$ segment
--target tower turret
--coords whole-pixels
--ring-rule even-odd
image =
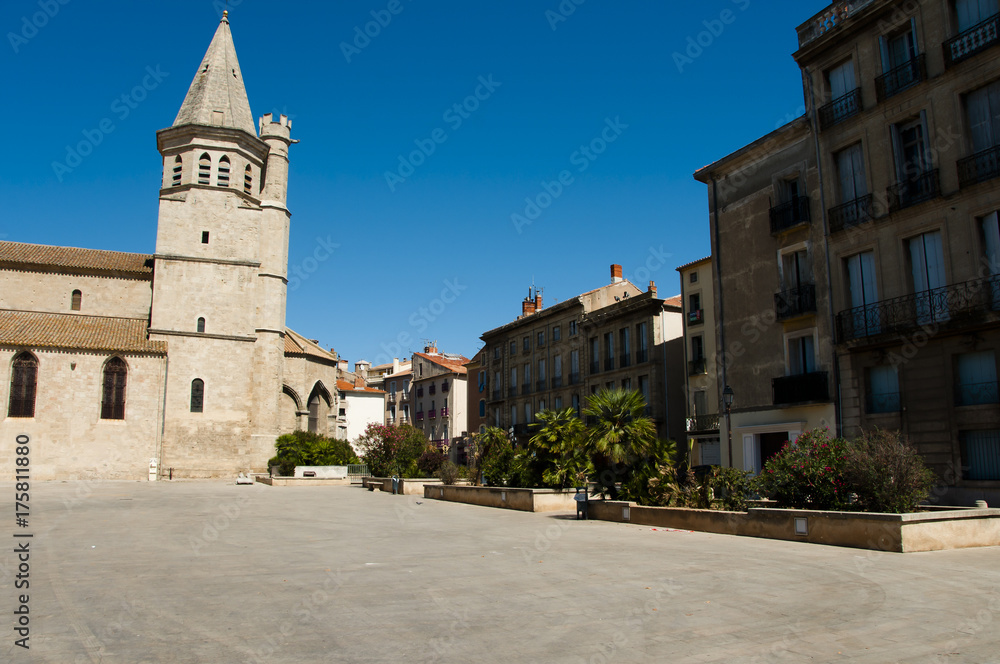
[[[287,185],[289,165],[288,151],[289,145],[294,142],[290,137],[292,122],[284,115],[280,115],[276,120],[272,114],[266,114],[260,119],[259,129],[260,137],[269,147],[263,186],[261,194],[262,205],[271,205],[284,208],[287,201]]]

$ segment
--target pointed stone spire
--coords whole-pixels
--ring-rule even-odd
[[[228,15],[226,11],[200,66],[190,86],[173,126],[193,124],[228,127],[243,130],[253,135],[257,135],[230,29]]]

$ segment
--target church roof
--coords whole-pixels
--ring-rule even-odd
[[[153,255],[89,249],[30,244],[4,241],[0,241],[0,265],[7,263],[67,268],[106,270],[128,273],[151,275],[153,270]]]
[[[69,314],[62,314],[0,310],[0,344],[41,348],[50,348],[151,353],[165,355],[167,351],[167,343],[163,341],[152,341],[148,339],[148,321],[144,319],[115,318]]]
[[[338,359],[335,353],[329,352],[320,347],[317,342],[308,339],[286,327],[284,355],[312,357],[336,363]]]
[[[224,15],[211,43],[191,84],[173,126],[192,124],[228,127],[245,131],[253,135],[257,135],[230,28],[228,17]]]

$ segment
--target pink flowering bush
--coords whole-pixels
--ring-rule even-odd
[[[767,461],[761,473],[755,481],[757,492],[776,501],[780,507],[826,510],[844,510],[849,508],[851,490],[847,479],[850,451],[848,442],[841,438],[832,438],[826,428],[802,433],[793,443],[789,443],[776,455]]]

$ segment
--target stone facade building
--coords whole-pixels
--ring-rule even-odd
[[[33,438],[34,479],[146,478],[151,463],[180,477],[210,477],[264,469],[278,435],[301,427],[328,434],[335,406],[336,356],[285,327],[289,214],[286,199],[291,122],[266,114],[255,127],[227,18],[223,17],[172,126],[156,134],[163,167],[155,254],[136,254],[0,242],[0,363],[8,372],[0,385],[0,401],[5,407],[0,433],[3,441],[25,432]],[[13,447],[0,445],[0,479],[13,476]]]
[[[648,414],[656,421],[658,436],[683,440],[685,409],[681,309],[679,298],[664,300],[657,298],[653,282],[646,292],[622,277],[621,265],[611,265],[611,283],[544,309],[540,292],[532,291],[522,303],[522,313],[516,320],[482,334],[488,360],[486,368],[486,425],[512,430],[518,441],[526,441],[531,435],[530,425],[539,411],[572,408],[580,415],[587,397],[603,388],[623,388],[637,390],[646,398]]]
[[[413,425],[422,430],[430,442],[440,447],[449,446],[467,431],[466,411],[467,403],[467,371],[465,365],[469,360],[461,355],[440,353],[435,346],[426,346],[423,353],[414,353],[411,361],[412,379],[410,396],[414,415]]]

